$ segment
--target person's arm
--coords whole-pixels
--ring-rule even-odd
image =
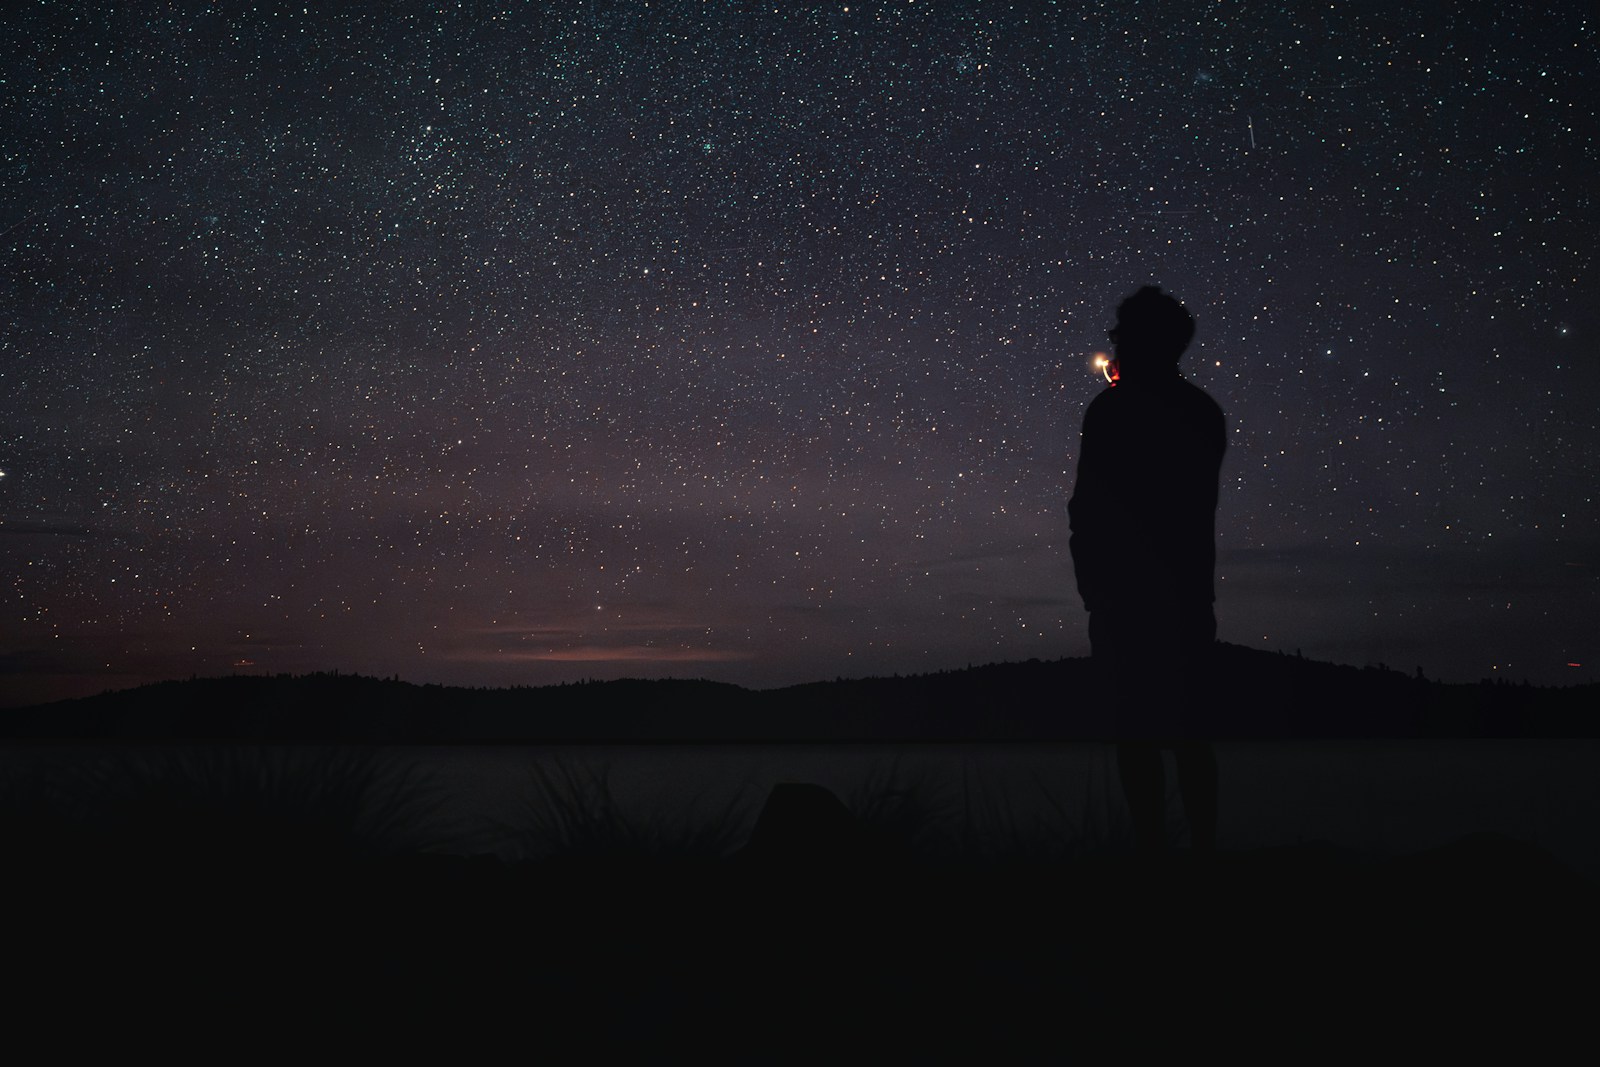
[[[1096,405],[1092,402],[1084,417],[1074,491],[1068,503],[1069,529],[1069,546],[1078,590],[1086,611],[1095,611],[1099,602],[1105,576],[1109,573],[1113,546],[1105,543],[1105,510],[1110,504],[1104,481],[1109,475],[1111,455],[1102,455],[1106,450],[1105,432],[1096,413]]]

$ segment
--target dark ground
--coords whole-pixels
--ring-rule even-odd
[[[214,754],[185,746],[203,737],[424,743],[449,722],[454,742],[520,734],[569,741],[604,724],[602,740],[649,738],[662,722],[684,736],[731,737],[754,721],[771,737],[959,738],[980,726],[991,739],[1078,736],[1052,709],[1080,661],[995,666],[922,678],[850,680],[758,696],[708,683],[626,683],[479,694],[345,677],[197,680],[6,715],[29,774],[45,764],[27,745],[54,738],[180,741],[158,759],[103,766],[69,760],[54,794],[4,782],[0,835],[6,869],[6,1021],[14,1043],[39,1040],[59,1058],[150,1053],[215,1062],[261,1053],[320,1059],[414,1057],[740,1061],[1143,1061],[1160,1054],[1281,1063],[1319,1054],[1389,1059],[1501,1054],[1542,1061],[1589,1035],[1600,956],[1596,884],[1522,838],[1480,832],[1423,853],[1370,855],[1319,843],[1226,851],[1207,864],[1179,855],[1156,864],[1112,853],[1058,863],[937,862],[909,858],[837,821],[754,835],[734,859],[595,858],[521,862],[404,850],[357,861],[342,850],[387,837],[364,813],[374,810],[402,830],[431,804],[426,784],[394,778],[374,748],[318,750],[296,764],[251,747]],[[1358,671],[1240,649],[1241,737],[1593,737],[1587,691],[1447,686],[1385,670]],[[1336,788],[1297,781],[1310,765],[1281,756],[1282,769],[1251,803],[1280,805],[1303,824],[1306,788],[1347,822],[1439,807],[1440,798],[1382,799],[1354,760]],[[1556,800],[1518,778],[1511,791],[1572,817],[1531,822],[1582,835],[1593,776],[1569,776]],[[613,810],[604,793],[568,805],[575,818]],[[579,820],[573,840],[607,841],[615,827]],[[1228,804],[1250,784],[1228,777]]]
[[[488,857],[418,856],[273,868],[199,861],[155,867],[130,857],[13,870],[7,970],[21,982],[7,1004],[14,1039],[36,1032],[62,1053],[93,1046],[122,1055],[141,1047],[231,1058],[244,1050],[279,1048],[305,1055],[412,1053],[437,1041],[451,1057],[486,1055],[492,1041],[512,1040],[516,1056],[761,1061],[784,1059],[1063,1061],[1177,1052],[1274,1061],[1321,1051],[1408,1059],[1504,1049],[1534,1056],[1585,1030],[1596,999],[1595,888],[1534,847],[1495,835],[1476,835],[1430,852],[1385,861],[1315,845],[1224,854],[1206,865],[1181,856],[1153,865],[1122,856],[1063,865],[932,865],[833,847],[748,849],[735,859],[696,861],[579,861],[509,864]]]

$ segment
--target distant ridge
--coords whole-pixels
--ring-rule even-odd
[[[426,685],[334,672],[295,676],[240,675],[164,682],[83,698],[0,711],[0,740],[299,741],[394,744],[543,743],[1072,741],[1106,739],[1114,732],[1097,697],[1091,660],[1066,659],[999,663],[919,675],[842,679],[758,691],[706,680],[630,679],[495,689]],[[1500,683],[1441,683],[1379,667],[1356,668],[1219,643],[1217,661],[1224,697],[1212,711],[1209,734],[1216,739],[1471,737],[1597,737],[1597,685],[1555,689]]]

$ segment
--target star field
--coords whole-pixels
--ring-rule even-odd
[[[0,663],[10,704],[195,673],[334,669],[483,686],[617,676],[704,676],[757,685],[1087,653],[1086,623],[1066,555],[1066,517],[1082,410],[1101,387],[1090,364],[1124,295],[1156,283],[1186,302],[1199,327],[1181,368],[1226,411],[1230,435],[1218,519],[1218,617],[1223,640],[1464,680],[1589,681],[1600,658],[1596,337],[1596,21],[1585,5],[935,3],[926,0],[818,5],[668,2],[279,6],[30,4],[7,18],[0,101],[0,556],[9,579],[0,612]]]

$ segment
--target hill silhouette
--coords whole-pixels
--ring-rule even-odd
[[[389,744],[726,741],[759,742],[1063,741],[1107,739],[1115,732],[1103,701],[1097,699],[1093,666],[1086,658],[1001,663],[909,676],[841,678],[761,691],[702,679],[629,679],[493,689],[424,685],[343,673],[241,675],[173,681],[0,712],[0,740],[219,740],[364,742]],[[1216,647],[1222,698],[1209,712],[1208,735],[1217,739],[1595,737],[1596,685],[1550,688],[1494,682],[1446,683],[1377,666],[1357,668],[1223,643]]]

